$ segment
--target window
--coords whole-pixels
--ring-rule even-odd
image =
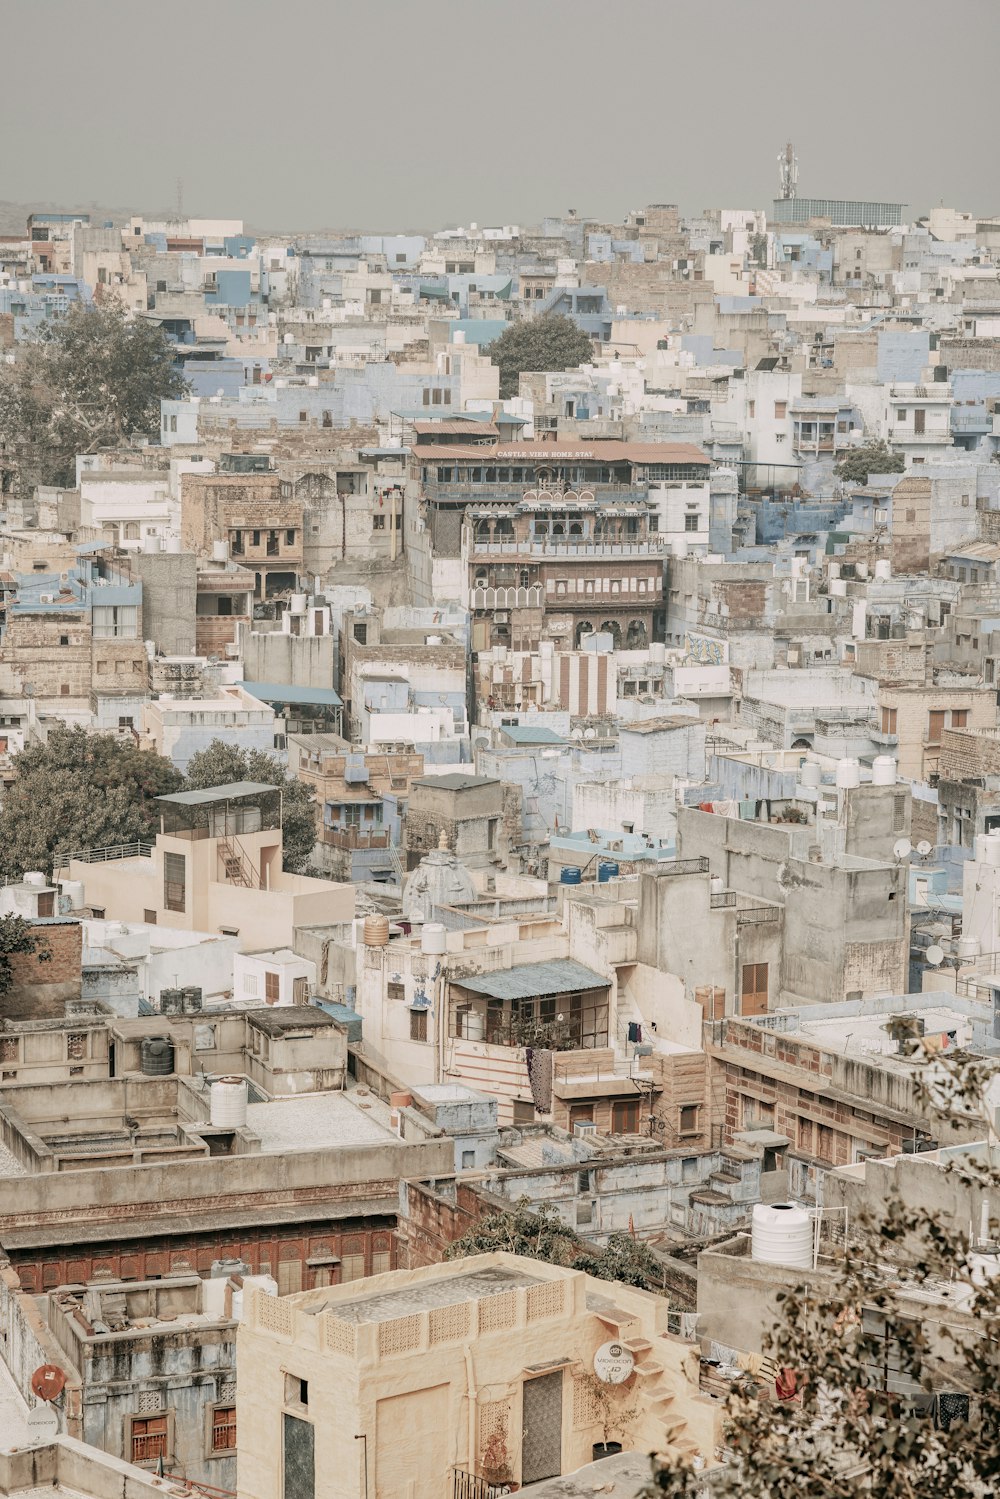
[[[615,1101],[612,1107],[612,1134],[639,1134],[640,1114],[640,1106],[638,1098]]]
[[[87,1051],[87,1033],[69,1033],[66,1039],[68,1060],[85,1060]]]
[[[928,720],[928,737],[927,741],[929,745],[939,745],[944,727],[946,714],[944,710],[930,710]]]
[[[813,1141],[813,1126],[811,1120],[800,1117],[798,1121],[797,1140],[799,1150],[811,1153]]]
[[[51,890],[39,892],[37,903],[37,917],[50,917],[54,915],[55,892]]]
[[[699,1110],[697,1105],[684,1105],[679,1109],[679,1126],[681,1134],[690,1134],[698,1132],[698,1116]]]
[[[413,1009],[410,1013],[410,1041],[426,1042],[428,1038],[428,1012],[424,1009],[419,1010]]]
[[[19,1037],[0,1037],[0,1062],[7,1063],[19,1061]]]
[[[881,712],[881,732],[885,735],[895,735],[897,732],[897,709],[883,706]]]
[[[752,963],[742,965],[741,1000],[741,1016],[751,1016],[767,1013],[768,987],[768,965],[764,963]]]
[[[903,832],[905,828],[905,818],[906,800],[905,795],[897,795],[893,797],[893,832]]]
[[[783,400],[776,400],[774,404],[774,415],[776,420],[782,420],[786,418],[787,412],[787,402]]]
[[[145,909],[143,915],[143,919],[146,924],[157,924],[157,914],[155,910]]]
[[[699,518],[697,514],[688,514],[684,516],[685,522],[685,532],[697,532],[699,528]]]
[[[952,710],[951,715],[950,727],[955,728],[964,728],[968,726],[968,709],[961,709],[959,710]]]
[[[568,1123],[570,1134],[577,1123],[593,1123],[594,1117],[594,1107],[592,1102],[570,1104]]]
[[[59,640],[60,646],[68,646],[70,642],[70,639],[68,635],[60,635]]]
[[[897,412],[897,420],[904,423],[907,419],[907,410],[904,408],[899,408]]]
[[[308,1408],[309,1398],[309,1390],[308,1381],[299,1377],[285,1373],[285,1404],[289,1406],[297,1406]]]
[[[131,1418],[131,1461],[136,1464],[168,1457],[168,1419],[166,1413]]]
[[[461,1154],[461,1170],[475,1170],[475,1150],[463,1150]]]
[[[265,971],[265,999],[268,1004],[274,1004],[278,1002],[280,997],[280,976],[277,972]]]
[[[291,547],[295,545],[296,533],[294,529],[289,528],[285,530],[285,542],[287,546]]]
[[[834,1158],[834,1137],[832,1128],[819,1124],[817,1128],[816,1155],[822,1160],[833,1162]]]
[[[401,1001],[405,1000],[405,985],[400,982],[389,982],[387,986],[387,996],[389,1000],[397,1001]]]
[[[386,518],[385,518],[384,514],[374,514],[372,521],[372,529],[376,531],[381,531],[385,529]]]
[[[236,1411],[234,1406],[216,1406],[212,1412],[211,1451],[215,1453],[233,1451],[236,1447]]]
[[[184,855],[170,852],[165,852],[163,860],[164,897],[164,908],[169,911],[184,912],[186,908],[186,859]]]

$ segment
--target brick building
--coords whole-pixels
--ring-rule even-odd
[[[254,597],[261,599],[294,589],[304,566],[303,535],[304,502],[292,496],[292,485],[273,472],[199,475],[184,473],[181,482],[181,523],[184,546],[203,556],[210,553],[214,542],[227,541],[231,559],[254,575]]]

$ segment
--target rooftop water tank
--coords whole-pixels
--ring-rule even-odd
[[[982,846],[983,850],[983,862],[993,866],[1000,866],[1000,835],[992,832],[983,836]]]
[[[599,883],[605,883],[618,877],[619,873],[619,865],[617,861],[611,860],[603,860],[598,862],[597,878]]]
[[[803,786],[818,788],[821,783],[821,768],[818,762],[806,760],[800,765],[799,780]]]
[[[169,535],[166,539],[166,552],[173,554],[178,554],[182,551],[180,537],[175,535]]]
[[[717,874],[710,877],[710,891],[712,895],[724,893],[725,885],[723,878]]]
[[[143,1075],[152,1076],[166,1076],[172,1074],[174,1067],[174,1047],[166,1038],[145,1038],[140,1044],[140,1069]]]
[[[24,873],[23,878],[23,884],[28,886],[39,887],[45,887],[48,882],[45,874],[40,871],[29,871]]]
[[[289,612],[293,615],[305,615],[307,606],[307,595],[299,593],[291,595],[289,603]]]
[[[82,882],[66,880],[59,883],[63,895],[69,903],[69,909],[78,910],[82,908],[84,901],[84,886]]]
[[[649,659],[651,663],[661,665],[665,663],[665,654],[666,648],[664,643],[656,641],[650,644],[649,649]]]
[[[802,1269],[811,1268],[813,1256],[813,1236],[811,1219],[805,1211],[789,1203],[768,1204],[758,1203],[753,1207],[751,1241],[751,1251],[753,1260]]]
[[[243,1128],[247,1121],[248,1091],[245,1079],[235,1076],[221,1077],[212,1084],[210,1099],[210,1122],[213,1127],[224,1129],[236,1129]]]
[[[887,559],[882,559],[875,562],[874,575],[876,580],[881,581],[886,581],[890,579],[892,575],[891,562]]]
[[[203,1009],[203,992],[201,986],[185,986],[182,991],[182,1007],[185,1014],[197,1013]]]
[[[562,867],[560,874],[560,882],[562,885],[573,886],[580,885],[582,881],[582,872],[580,868],[575,866]]]
[[[441,955],[447,951],[447,935],[445,925],[435,922],[425,922],[421,931],[421,950],[424,954]]]
[[[686,558],[688,554],[688,542],[682,537],[677,537],[672,542],[671,546],[672,554],[675,559],[682,560]]]
[[[966,963],[974,961],[980,956],[981,946],[979,939],[972,935],[959,937],[956,946],[956,955],[960,963]]]
[[[835,784],[838,789],[853,789],[860,786],[860,764],[856,758],[843,758],[838,761],[836,769]]]
[[[847,585],[846,580],[839,578],[832,578],[829,584],[829,595],[832,597],[846,598],[847,594]]]
[[[841,575],[841,563],[831,561],[828,565],[828,577],[830,580],[839,579]]]
[[[162,539],[157,535],[147,534],[144,539],[143,546],[143,550],[148,554],[156,554],[162,551]]]
[[[895,759],[891,756],[885,755],[875,756],[872,767],[872,782],[876,785],[895,785],[897,777],[897,768]]]
[[[386,916],[377,913],[368,915],[365,919],[363,927],[363,941],[365,946],[376,947],[388,946],[389,940],[389,922]]]
[[[183,1013],[183,989],[175,987],[161,990],[159,997],[159,1005],[161,1013],[165,1015],[179,1015]]]
[[[218,539],[213,542],[212,549],[212,556],[214,561],[224,563],[228,561],[229,553],[229,544],[227,540],[223,539]]]

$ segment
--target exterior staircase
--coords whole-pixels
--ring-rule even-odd
[[[247,888],[259,888],[259,879],[251,861],[234,835],[224,835],[218,839],[219,855],[223,863],[227,882]]]
[[[635,1336],[621,1339],[622,1345],[635,1356],[635,1373],[643,1382],[643,1392],[663,1431],[658,1449],[666,1456],[691,1457],[700,1451],[697,1444],[685,1435],[687,1428],[686,1419],[672,1408],[676,1400],[676,1393],[663,1366],[656,1357],[653,1345],[645,1338]]]

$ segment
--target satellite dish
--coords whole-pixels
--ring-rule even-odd
[[[894,856],[898,861],[907,858],[913,849],[909,839],[901,838],[893,846],[893,852]]]
[[[917,854],[922,858],[926,857],[932,850],[932,846],[930,842],[926,840],[921,840],[917,845],[916,850]]]
[[[940,946],[932,945],[926,951],[926,958],[928,963],[932,966],[936,967],[941,964],[945,956],[944,950]]]
[[[30,1432],[32,1442],[38,1442],[56,1437],[58,1433],[58,1418],[55,1411],[51,1406],[43,1404],[30,1410],[26,1418],[26,1424]]]
[[[62,1368],[53,1364],[42,1364],[31,1374],[30,1382],[32,1391],[39,1400],[50,1401],[58,1397],[65,1386],[66,1376]]]

